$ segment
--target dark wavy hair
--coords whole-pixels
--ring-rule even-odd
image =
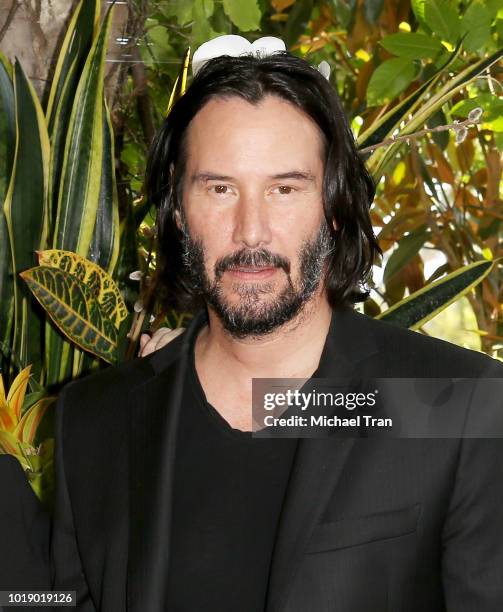
[[[323,197],[324,214],[335,246],[329,255],[325,284],[328,300],[332,308],[365,300],[369,293],[366,286],[371,277],[373,263],[380,249],[372,229],[369,210],[375,194],[375,184],[357,150],[354,139],[337,93],[322,74],[303,60],[285,52],[266,57],[244,56],[236,57],[222,56],[208,61],[199,71],[185,93],[175,104],[154,138],[148,157],[146,176],[146,198],[157,207],[157,272],[154,284],[156,296],[165,307],[192,313],[202,306],[201,299],[192,288],[182,262],[182,234],[175,222],[175,211],[181,207],[186,155],[186,134],[190,122],[209,100],[218,97],[239,97],[251,104],[257,104],[267,95],[273,95],[291,103],[312,119],[320,128],[324,142],[324,164]],[[335,218],[337,230],[331,224]]]

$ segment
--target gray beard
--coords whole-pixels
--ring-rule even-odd
[[[319,286],[323,276],[324,264],[328,255],[333,249],[333,240],[324,221],[315,237],[302,243],[297,256],[300,263],[300,273],[299,286],[295,287],[292,282],[289,261],[264,249],[253,251],[242,249],[217,261],[215,265],[215,279],[211,281],[206,271],[205,262],[205,251],[201,240],[193,240],[188,231],[186,222],[182,215],[182,259],[191,289],[213,309],[221,321],[223,328],[234,338],[262,337],[276,330],[300,313]],[[242,266],[276,266],[282,268],[286,273],[288,284],[273,300],[263,300],[260,296],[269,294],[273,291],[274,283],[265,281],[257,283],[248,282],[234,283],[231,288],[241,297],[239,304],[232,305],[225,299],[221,282],[222,274],[230,268]]]

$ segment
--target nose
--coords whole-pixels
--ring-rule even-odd
[[[236,208],[235,221],[233,235],[233,241],[249,248],[255,248],[270,243],[271,239],[271,233],[268,207],[263,197],[249,193],[245,194],[242,193]]]

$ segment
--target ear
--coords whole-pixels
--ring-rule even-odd
[[[337,231],[337,225],[335,219],[334,219],[332,223],[334,230]]]

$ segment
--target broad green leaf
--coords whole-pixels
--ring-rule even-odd
[[[470,264],[459,269],[443,278],[428,285],[404,299],[376,317],[376,318],[415,330],[419,328],[452,303],[464,295],[484,279],[491,271],[496,261],[484,260]]]
[[[225,12],[232,22],[242,31],[258,30],[260,28],[261,12],[257,2],[257,0],[223,0],[223,7]]]
[[[425,0],[411,0],[411,7],[415,16],[417,20],[420,25],[428,27],[425,21]]]
[[[489,92],[477,92],[476,97],[471,98],[467,98],[456,103],[450,110],[450,116],[467,117],[471,110],[480,107],[484,110],[483,119],[489,121],[496,119],[499,117],[503,116],[503,99]]]
[[[117,332],[113,322],[109,320],[99,303],[87,286],[74,276],[55,268],[40,266],[24,271],[21,275],[37,299],[60,330],[73,342],[81,348],[112,364],[116,362]]]
[[[174,50],[170,42],[170,33],[168,29],[161,25],[157,25],[148,28],[147,34],[149,49],[149,53],[156,62],[168,61],[172,60]]]
[[[392,100],[403,91],[414,79],[418,72],[417,67],[412,61],[407,58],[395,58],[383,62],[374,72],[370,80],[367,91],[367,98],[370,105],[374,105]]]
[[[175,2],[161,3],[159,7],[160,11],[167,17],[176,17],[179,25],[183,25],[191,21],[193,12],[193,0],[179,0]]]
[[[460,20],[454,7],[449,0],[425,0],[424,7],[424,18],[426,23],[433,33],[440,37],[443,40],[456,44],[461,35]]]
[[[463,46],[466,51],[470,52],[474,52],[481,49],[489,41],[491,34],[491,16],[489,12],[481,2],[475,1],[467,8],[466,12],[461,21],[461,32],[466,35],[463,41]]]
[[[443,50],[443,46],[439,40],[427,35],[413,32],[407,33],[403,32],[390,35],[385,37],[380,43],[386,50],[398,56],[413,59],[425,59],[434,58],[439,52]]]
[[[414,258],[430,236],[430,232],[426,225],[422,225],[400,240],[398,244],[398,248],[392,253],[387,262],[384,272],[383,279],[386,284],[391,278]]]
[[[358,136],[358,144],[359,148],[363,148],[374,145],[384,140],[394,132],[407,117],[424,99],[438,81],[443,71],[447,70],[460,52],[461,45],[460,44],[441,68],[422,85],[406,98],[398,103],[389,111],[376,121],[367,129]]]
[[[53,241],[53,247],[72,251],[87,257],[93,238],[100,199],[104,150],[103,139],[103,84],[106,47],[110,29],[112,9],[110,9],[88,57],[76,91],[66,142],[59,192],[57,218]]]
[[[52,249],[38,252],[38,262],[40,266],[56,268],[75,277],[82,283],[86,285],[91,294],[95,297],[104,313],[113,323],[117,329],[128,314],[126,306],[118,287],[111,276],[98,265],[74,253],[67,251]]]
[[[212,39],[219,35],[212,27],[209,20],[213,13],[214,9],[214,4],[213,0],[195,0],[193,4],[193,13],[192,36],[195,45],[199,46],[202,43]]]
[[[498,12],[503,13],[503,9],[502,5],[501,0],[485,0],[484,4],[489,13],[491,17],[491,19],[495,19],[498,13]]]

